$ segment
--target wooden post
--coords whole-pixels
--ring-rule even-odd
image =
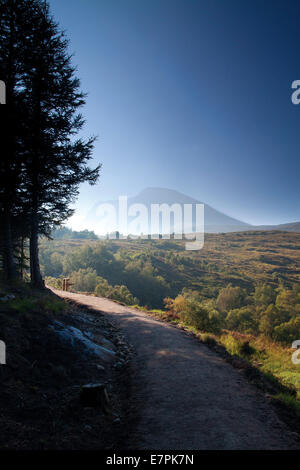
[[[63,278],[62,286],[62,290],[64,291],[68,291],[68,288],[72,285],[74,284],[70,283],[70,278]]]

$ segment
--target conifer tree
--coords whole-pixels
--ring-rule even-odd
[[[70,207],[78,193],[79,184],[86,181],[94,185],[99,175],[100,165],[94,169],[88,168],[88,162],[92,157],[94,138],[85,139],[75,137],[84,125],[84,119],[78,111],[85,101],[85,96],[82,91],[68,52],[68,42],[51,16],[47,2],[40,0],[4,0],[0,3],[5,13],[3,17],[12,19],[3,33],[4,38],[8,44],[13,30],[19,31],[18,42],[18,56],[13,60],[18,74],[11,100],[14,109],[21,110],[22,119],[18,135],[11,147],[15,152],[8,154],[8,166],[3,168],[3,179],[13,166],[16,177],[13,185],[3,191],[6,197],[10,191],[12,204],[7,211],[11,220],[15,209],[18,225],[22,219],[24,234],[18,226],[18,236],[30,236],[30,270],[32,283],[37,287],[43,286],[39,265],[38,248],[38,238],[40,234],[49,235],[53,229],[73,213]],[[4,51],[0,51],[4,58],[3,64],[9,63]],[[6,73],[6,80],[12,85],[11,77]],[[12,119],[14,125],[17,116],[16,112]],[[16,149],[16,140],[20,145]]]
[[[0,164],[0,224],[1,250],[2,262],[6,279],[10,280],[15,278],[17,274],[14,253],[14,240],[15,236],[14,219],[19,215],[20,203],[19,199],[21,183],[22,165],[21,157],[22,149],[22,124],[25,120],[24,113],[25,109],[23,105],[24,97],[24,90],[22,86],[23,70],[22,50],[23,36],[21,21],[24,10],[24,4],[11,0],[0,0],[0,79],[6,84],[6,104],[0,106],[1,155]]]

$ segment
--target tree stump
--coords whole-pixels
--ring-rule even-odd
[[[109,404],[109,399],[105,384],[96,383],[98,384],[90,383],[92,384],[86,384],[81,387],[80,398],[80,402],[83,406],[92,407],[96,408],[99,407],[106,413],[110,413],[111,412]]]

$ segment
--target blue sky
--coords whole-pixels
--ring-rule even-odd
[[[70,46],[84,91],[89,93],[84,112],[87,122],[85,133],[99,135],[93,160],[103,163],[103,171],[97,187],[82,186],[76,209],[76,216],[70,224],[80,229],[80,220],[96,201],[116,198],[120,195],[134,195],[145,187],[158,186],[176,189],[211,205],[217,209],[239,219],[255,224],[273,224],[300,220],[299,195],[300,157],[300,105],[296,106],[291,103],[291,83],[300,77],[300,3],[296,1],[254,0],[50,0],[53,14],[70,39]]]

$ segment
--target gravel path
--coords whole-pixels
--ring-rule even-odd
[[[138,353],[133,360],[134,382],[133,398],[139,417],[134,430],[128,437],[127,448],[160,450],[229,449],[295,449],[299,447],[286,427],[279,419],[265,397],[234,368],[196,339],[168,324],[156,321],[145,313],[125,307],[107,299],[60,291],[52,289],[59,296],[68,298],[103,312],[109,320],[121,327],[125,336]]]

